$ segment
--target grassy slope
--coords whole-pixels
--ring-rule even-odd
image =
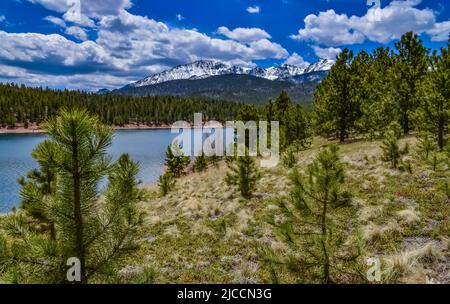
[[[138,258],[129,263],[133,266],[153,265],[157,272],[157,282],[183,283],[270,282],[270,273],[260,260],[257,248],[268,244],[280,257],[290,250],[278,240],[275,230],[268,222],[272,217],[282,220],[276,201],[288,198],[290,184],[287,178],[288,170],[280,166],[273,169],[264,169],[257,191],[251,200],[241,199],[237,191],[227,186],[224,181],[226,167],[222,164],[219,169],[210,168],[208,172],[189,175],[180,179],[174,191],[163,199],[158,196],[156,187],[147,188],[149,198],[143,205],[148,214],[143,245]],[[419,160],[414,151],[415,138],[402,139],[402,145],[407,140],[412,148],[406,159],[411,159],[413,173],[392,169],[380,159],[381,151],[379,142],[356,142],[340,146],[341,159],[346,164],[348,188],[354,196],[348,223],[362,239],[361,247],[363,254],[359,259],[362,264],[369,257],[380,257],[383,263],[383,282],[425,282],[431,280],[450,283],[450,201],[441,184],[450,179],[450,171],[447,164],[442,163],[435,172],[425,160]],[[297,166],[301,169],[312,160],[322,144],[316,141],[311,149],[300,152]],[[284,270],[279,270],[278,276],[281,282],[296,282],[297,278]],[[339,281],[345,283],[345,275]]]

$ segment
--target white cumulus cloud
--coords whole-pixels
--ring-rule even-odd
[[[83,41],[87,40],[87,34],[85,30],[80,27],[76,26],[70,26],[72,27],[67,27],[65,33],[69,35],[73,36],[78,39]]]
[[[48,16],[43,19],[51,23],[59,26],[65,28],[66,26],[66,25],[65,21],[61,18],[53,16]]]
[[[420,9],[416,7],[423,1],[420,0],[407,0],[403,1],[393,1],[384,8],[370,8],[364,16],[349,16],[345,14],[338,14],[333,9],[321,12],[317,15],[312,14],[307,16],[304,20],[305,24],[304,28],[299,29],[298,33],[290,36],[293,39],[303,41],[310,41],[322,45],[330,46],[349,45],[361,43],[367,40],[384,43],[400,38],[405,32],[412,31],[421,34],[425,33],[431,35],[432,39],[438,41],[442,41],[447,40],[448,32],[450,27],[448,22],[436,22],[436,12],[428,8]]]
[[[310,47],[312,47],[316,55],[317,56],[322,59],[335,59],[337,55],[338,55],[343,51],[339,48],[335,48],[333,47],[323,48],[318,46],[314,46],[314,45]]]
[[[263,39],[270,39],[271,37],[265,30],[258,28],[236,28],[233,30],[229,30],[226,26],[222,26],[218,28],[217,33],[218,33],[236,41],[249,42],[255,41]]]
[[[302,67],[306,67],[310,65],[310,63],[304,60],[304,58],[298,54],[294,52],[291,56],[290,55],[284,63],[285,64],[287,64]]]
[[[246,9],[248,13],[253,14],[258,14],[262,11],[261,10],[259,6],[250,6]]]
[[[121,9],[115,14],[109,14],[96,17],[89,15],[95,23],[95,29],[80,25],[55,16],[45,17],[46,20],[63,28],[67,34],[80,41],[74,41],[59,34],[19,33],[10,33],[0,30],[0,62],[4,65],[13,68],[20,68],[21,82],[35,85],[40,79],[35,75],[41,75],[41,85],[54,85],[46,81],[58,82],[71,79],[82,79],[82,74],[86,76],[82,83],[92,88],[105,87],[102,81],[108,78],[110,82],[123,85],[171,67],[201,59],[209,59],[247,66],[254,66],[254,61],[269,59],[286,59],[290,54],[281,45],[270,40],[270,35],[262,29],[242,29],[228,30],[224,38],[214,38],[195,29],[177,28],[150,18],[129,13],[126,9]],[[88,40],[91,29],[96,31],[95,40]],[[8,78],[5,71],[0,70],[0,79]],[[88,76],[100,74],[107,75],[111,78]],[[77,78],[71,78],[66,75],[77,75]],[[60,16],[64,16],[65,12],[61,9]]]

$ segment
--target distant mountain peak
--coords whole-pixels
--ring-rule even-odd
[[[232,74],[243,74],[273,80],[290,81],[294,77],[314,72],[328,71],[334,63],[334,60],[323,59],[306,67],[306,68],[288,64],[284,64],[275,67],[265,68],[257,66],[253,68],[243,67],[221,62],[217,60],[206,60],[204,59],[195,61],[191,63],[176,66],[173,68],[150,76],[131,84],[130,87],[140,87],[157,84],[169,81],[178,80],[193,80],[207,78],[212,76],[216,76]]]
[[[100,89],[95,93],[98,94],[106,94],[112,92],[108,89],[104,88]]]

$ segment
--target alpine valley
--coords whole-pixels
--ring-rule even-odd
[[[265,68],[259,67],[247,68],[210,60],[202,60],[187,64],[177,66],[171,69],[153,75],[113,91],[114,94],[120,94],[136,96],[155,96],[162,95],[185,96],[199,96],[217,99],[223,99],[248,103],[262,103],[279,95],[282,90],[286,91],[294,101],[301,103],[310,103],[315,88],[328,73],[335,61],[323,59],[313,64],[307,64],[303,67],[285,64],[275,67]]]

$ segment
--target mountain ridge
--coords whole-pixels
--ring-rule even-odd
[[[244,74],[227,74],[192,80],[188,79],[168,81],[156,84],[139,87],[133,87],[129,86],[112,92],[112,93],[133,96],[162,96],[166,95],[177,96],[195,96],[223,100],[227,100],[248,103],[262,103],[275,98],[279,95],[281,91],[286,91],[294,102],[306,104],[311,102],[313,92],[317,84],[309,82],[301,83],[296,83],[285,81],[271,80]]]
[[[200,60],[190,63],[176,66],[162,72],[151,75],[128,85],[125,87],[142,87],[175,80],[193,80],[206,78],[215,76],[235,74],[240,75],[248,75],[271,80],[288,81],[295,82],[294,77],[315,72],[322,72],[329,71],[334,63],[334,60],[322,59],[317,62],[304,67],[286,64],[274,67],[264,68],[258,66],[251,68],[232,65],[218,61],[210,60]]]
[[[335,61],[324,59],[304,67],[286,64],[274,67],[264,68],[258,66],[251,68],[237,66],[211,60],[202,60],[183,65],[178,65],[171,69],[152,75],[113,91],[110,93],[134,96],[197,96],[248,103],[262,103],[279,95],[281,91],[287,91],[293,101],[300,103],[310,103],[315,88],[328,74]]]

